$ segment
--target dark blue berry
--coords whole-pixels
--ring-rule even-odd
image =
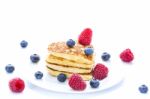
[[[98,88],[100,84],[99,81],[99,80],[92,79],[90,82],[90,86],[93,88]]]
[[[142,85],[139,87],[139,91],[142,93],[147,93],[148,91],[148,87],[146,85]]]
[[[108,61],[110,58],[111,57],[109,53],[105,52],[104,52],[101,57],[103,61]]]
[[[93,48],[85,48],[84,52],[86,56],[87,55],[88,56],[93,54],[94,50],[93,52]]]
[[[36,63],[40,60],[40,56],[38,54],[34,54],[30,56],[30,60],[34,63]]]
[[[26,48],[28,44],[28,42],[24,40],[23,39],[20,43],[20,44],[22,48]]]
[[[43,75],[44,74],[40,71],[36,71],[38,72],[35,72],[35,78],[38,79],[42,79]]]
[[[69,39],[66,44],[67,44],[67,46],[71,48],[75,45],[75,41],[71,39]]]
[[[61,82],[65,82],[67,78],[68,77],[64,74],[62,73],[57,76],[57,80]]]
[[[15,68],[13,65],[9,64],[7,65],[6,65],[5,69],[7,73],[14,73],[12,72],[16,69]]]

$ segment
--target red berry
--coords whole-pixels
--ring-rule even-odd
[[[86,84],[84,80],[83,80],[79,74],[72,74],[72,75],[69,79],[69,83],[68,83],[70,87],[74,90],[82,91],[83,90],[86,88]]]
[[[129,49],[125,49],[122,53],[121,51],[120,57],[122,61],[127,62],[131,62],[134,58],[134,56],[130,49],[128,48]]]
[[[86,45],[90,45],[90,44],[92,40],[92,30],[89,28],[87,28],[83,30],[79,36],[78,41],[79,43],[86,46]]]
[[[108,69],[105,65],[98,63],[95,67],[92,72],[92,74],[94,78],[95,79],[102,80],[107,77],[109,69],[108,71]]]
[[[12,92],[14,92],[18,93],[23,91],[25,87],[25,85],[24,81],[20,78],[13,78],[15,79],[11,79],[9,82],[9,87]]]

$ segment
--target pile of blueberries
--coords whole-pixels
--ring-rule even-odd
[[[40,56],[37,54],[32,54],[30,57],[31,62],[34,63],[38,63],[40,60]],[[13,72],[15,69],[15,67],[11,64],[7,64],[5,68],[6,72],[9,73],[13,73]],[[35,78],[38,79],[42,79],[43,75],[44,74],[40,71],[36,71],[38,72],[35,72]],[[22,40],[20,43],[20,45],[22,48],[26,48],[28,46],[28,42],[26,40]]]

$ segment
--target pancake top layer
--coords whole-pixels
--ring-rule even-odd
[[[85,55],[84,50],[86,47],[90,47],[93,48],[90,44],[90,46],[84,46],[78,43],[76,43],[76,44],[73,48],[69,48],[66,44],[66,42],[53,42],[55,43],[51,43],[48,47],[48,51],[53,52],[66,54],[78,56],[83,57],[89,60],[93,60],[93,55],[87,56]]]

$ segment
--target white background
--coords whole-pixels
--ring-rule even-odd
[[[150,26],[150,0],[0,0],[0,65],[0,98],[51,98],[55,99],[59,98],[63,99],[72,98],[87,98],[91,99],[92,98],[96,99],[105,98],[132,98],[146,99],[150,98],[150,94],[140,94],[138,90],[138,86],[142,84],[146,84],[150,87],[150,79],[148,75],[150,75],[149,68],[150,64],[149,60],[150,50],[149,46],[150,38],[149,40]],[[25,89],[23,93],[19,94],[14,94],[9,91],[7,83],[9,79],[15,76],[20,76],[21,78],[23,74],[29,75],[25,68],[29,60],[21,60],[24,55],[27,59],[29,55],[33,53],[41,53],[45,51],[49,41],[50,42],[57,40],[69,39],[70,38],[76,39],[80,32],[87,27],[92,28],[93,32],[93,44],[96,49],[100,50],[99,54],[104,51],[109,51],[113,56],[111,61],[119,62],[125,72],[125,79],[123,83],[117,88],[111,89],[106,92],[89,94],[78,95],[76,94],[72,95],[60,94],[49,92],[44,92],[31,86],[27,84]],[[133,52],[135,56],[135,59],[132,64],[124,64],[119,60],[118,56],[121,51],[126,48],[130,48]],[[16,74],[9,75],[5,73],[4,66],[9,63],[16,65]],[[19,44],[22,39],[28,40],[29,44],[28,49],[21,49]]]

